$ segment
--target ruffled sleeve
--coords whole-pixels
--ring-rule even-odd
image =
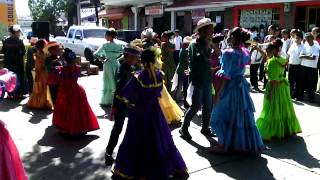
[[[230,52],[226,51],[224,51],[221,57],[220,62],[221,68],[218,72],[217,70],[216,76],[223,78],[227,80],[230,80],[231,78],[232,63],[231,59],[232,61],[232,54]]]
[[[267,74],[268,78],[270,81],[275,80],[279,80],[279,70],[280,70],[279,68],[280,64],[274,59],[276,58],[271,58],[273,59],[269,59],[267,66]]]

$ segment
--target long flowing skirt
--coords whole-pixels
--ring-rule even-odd
[[[125,178],[134,179],[143,179],[162,180],[167,179],[177,171],[187,171],[186,166],[179,151],[174,144],[171,133],[164,116],[156,100],[153,103],[142,107],[136,108],[133,110],[129,110],[129,117],[128,124],[124,139],[120,146],[113,171],[117,175]]]
[[[50,97],[48,97],[48,88],[49,88],[46,83],[48,78],[48,74],[44,70],[36,73],[35,80],[33,86],[32,94],[31,95],[27,104],[27,105],[30,108],[43,109],[51,109],[52,107]]]
[[[0,120],[0,179],[3,180],[26,180],[28,179],[25,173],[24,168],[17,149],[9,133],[2,122]]]
[[[84,90],[81,86],[76,83],[73,84],[59,85],[59,88],[54,110],[53,115],[53,125],[66,132],[72,135],[77,135],[91,131],[99,129],[99,125],[98,124],[97,119],[90,106],[88,102],[86,94]]]
[[[274,137],[277,138],[283,138],[283,137],[295,134],[302,132],[299,122],[296,116],[290,94],[289,85],[287,80],[282,80],[284,81],[274,88],[273,89],[270,81],[267,85],[263,103],[263,109],[261,114],[257,121],[257,126],[261,134],[264,139],[268,140]]]
[[[163,88],[161,92],[161,96],[159,99],[159,103],[164,115],[166,119],[168,124],[172,124],[179,123],[184,114],[183,112],[177,104],[172,98],[164,85]]]
[[[103,84],[102,95],[100,103],[102,105],[111,105],[113,101],[114,95],[116,88],[116,73],[117,73],[120,66],[120,65],[117,59],[111,59],[104,63],[103,68]]]
[[[214,107],[212,114],[211,126],[214,131],[217,135],[218,139],[218,143],[223,147],[225,151],[235,151],[254,152],[258,152],[264,149],[264,145],[259,132],[257,128],[255,123],[254,112],[255,111],[253,103],[249,93],[249,84],[244,77],[240,76],[239,77],[235,77],[228,81],[226,83],[221,93],[218,103]]]

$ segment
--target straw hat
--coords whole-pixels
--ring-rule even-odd
[[[189,44],[193,39],[191,38],[193,37],[188,36],[186,36],[185,38],[184,36],[183,43]]]
[[[141,33],[145,36],[154,36],[155,34],[152,28],[149,28],[144,31]]]
[[[197,26],[195,29],[195,33],[196,32],[200,31],[198,30],[206,26],[212,25],[214,27],[217,25],[213,22],[212,22],[210,18],[202,18],[202,19],[198,21]]]
[[[124,54],[128,54],[133,56],[140,57],[141,53],[141,50],[137,47],[129,45],[128,45],[124,48],[123,52]]]
[[[52,47],[56,47],[56,46],[60,47],[61,45],[61,44],[55,41],[52,41],[48,43],[47,44],[44,49],[44,52],[48,53],[50,48]]]

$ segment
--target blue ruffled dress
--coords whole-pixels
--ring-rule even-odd
[[[256,152],[259,152],[265,148],[259,132],[256,126],[254,114],[255,108],[249,93],[250,86],[244,76],[245,70],[245,66],[250,63],[250,57],[248,52],[244,49],[241,50],[229,49],[224,51],[220,60],[221,69],[216,74],[216,75],[225,79],[226,81],[220,95],[218,103],[214,106],[211,121],[211,126],[218,138],[219,145],[223,147],[224,151]]]

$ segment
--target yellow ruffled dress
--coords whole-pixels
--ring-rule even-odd
[[[176,124],[180,122],[182,117],[183,117],[184,113],[181,109],[173,99],[164,85],[161,93],[161,97],[159,99],[159,103],[164,115],[166,119],[168,124]],[[160,69],[162,68],[162,65],[161,58],[157,58],[157,60],[155,66]],[[158,52],[161,49],[157,49]],[[158,54],[160,54],[159,53],[155,53]],[[160,52],[161,55],[161,50]]]

